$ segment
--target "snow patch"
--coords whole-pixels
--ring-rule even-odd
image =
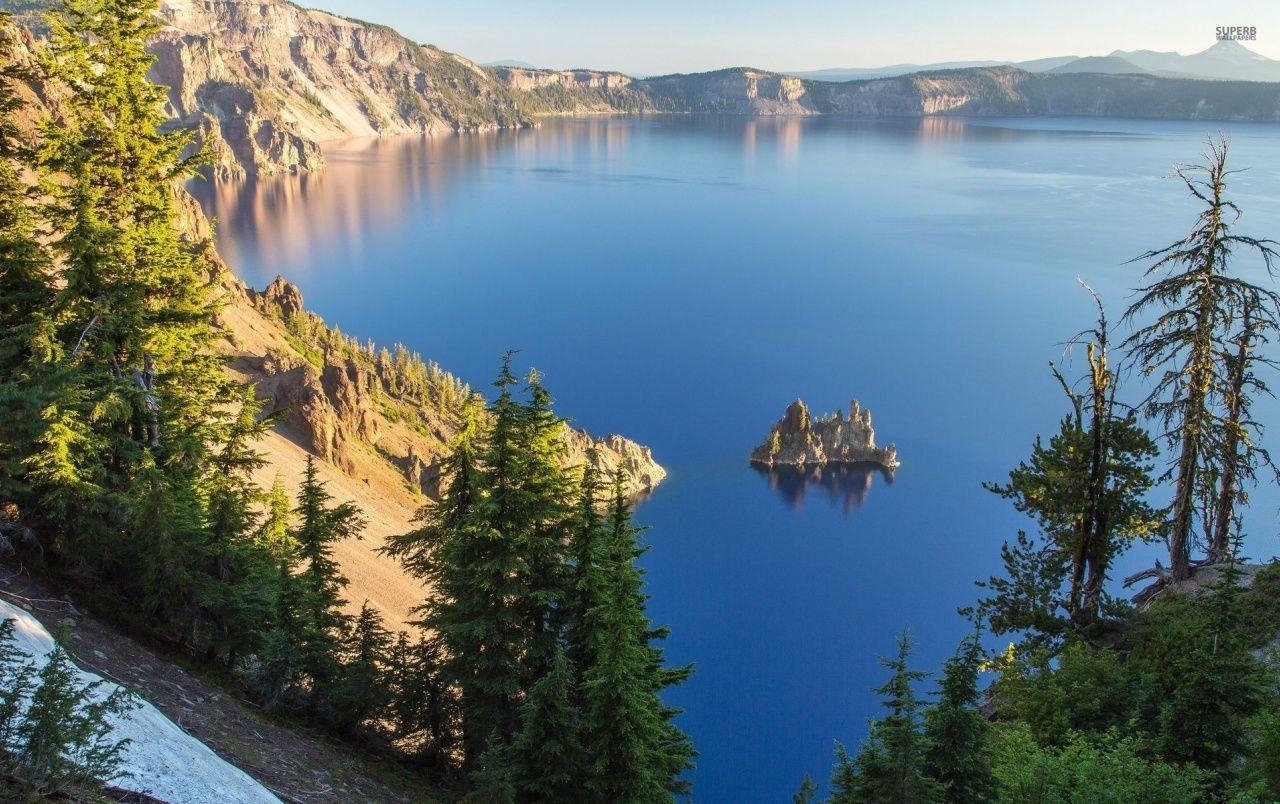
[[[124,717],[110,716],[112,740],[130,739],[121,769],[132,775],[111,782],[115,787],[145,794],[172,804],[237,804],[280,803],[279,799],[246,773],[222,759],[200,741],[183,731],[150,703],[140,700],[140,705]],[[44,664],[55,643],[49,632],[29,613],[0,599],[0,620],[15,619],[14,634],[17,648],[31,657],[38,667]],[[79,670],[79,684],[86,685],[102,680],[95,674]],[[98,689],[99,696],[109,695],[119,686],[109,681]]]

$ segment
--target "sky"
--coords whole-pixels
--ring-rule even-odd
[[[732,66],[751,66],[781,71],[985,59],[1012,61],[1063,55],[1104,55],[1116,49],[1174,50],[1187,54],[1211,46],[1218,26],[1256,26],[1257,40],[1244,45],[1270,58],[1280,59],[1280,0],[994,0],[980,3],[957,0],[899,0],[877,3],[853,0],[653,0],[638,3],[589,0],[299,0],[302,4],[393,27],[410,38],[461,54],[475,61],[519,60],[541,67],[615,69],[641,75],[696,71]]]

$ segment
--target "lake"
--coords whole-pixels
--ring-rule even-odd
[[[1028,524],[980,483],[1000,479],[1067,410],[1047,364],[1063,358],[1063,342],[1094,323],[1093,307],[1077,276],[1099,290],[1117,321],[1141,270],[1125,261],[1183,235],[1196,212],[1170,166],[1196,159],[1214,124],[1065,119],[860,121],[840,119],[653,118],[552,121],[526,132],[336,143],[322,173],[196,188],[218,221],[220,251],[245,281],[260,288],[279,273],[301,286],[309,307],[347,333],[407,345],[485,390],[505,349],[519,348],[518,364],[542,369],[561,413],[594,432],[620,432],[650,446],[671,476],[638,511],[653,549],[645,558],[653,619],[671,625],[668,660],[698,665],[694,678],[671,695],[698,749],[694,802],[788,802],[806,772],[825,782],[836,738],[856,747],[879,703],[870,689],[885,679],[877,660],[909,626],[919,667],[936,671],[968,629],[955,608],[974,602],[973,582],[997,570],[999,543]],[[745,458],[797,395],[818,412],[846,408],[853,397],[871,409],[879,441],[896,444],[903,465],[890,484],[879,473],[841,472],[816,481],[757,472]],[[1232,125],[1235,198],[1245,212],[1241,231],[1280,238],[1280,126]],[[1269,486],[1255,492],[1248,551],[1255,558],[1274,554],[1278,494]],[[1122,557],[1116,575],[1150,564],[1152,546]]]

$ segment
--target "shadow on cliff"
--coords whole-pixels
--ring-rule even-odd
[[[831,464],[819,467],[798,468],[787,466],[769,467],[753,464],[752,467],[791,510],[800,510],[811,495],[841,509],[845,517],[851,516],[864,502],[873,484],[873,477],[879,475],[886,485],[892,485],[893,475],[875,464]]]

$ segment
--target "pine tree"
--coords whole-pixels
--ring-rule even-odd
[[[36,676],[36,684],[18,730],[17,763],[20,777],[32,790],[46,796],[57,794],[70,785],[88,786],[118,778],[129,741],[112,739],[109,718],[125,716],[136,706],[132,694],[120,687],[104,695],[97,691],[109,682],[99,681],[82,686],[76,668],[61,644],[56,644]]]
[[[549,672],[533,684],[520,708],[522,728],[513,746],[512,757],[515,785],[522,801],[552,804],[587,801],[585,786],[588,760],[579,739],[579,714],[572,702],[574,683],[572,668],[562,650],[557,649]]]
[[[525,685],[547,673],[558,644],[562,612],[567,600],[569,582],[565,547],[574,534],[575,490],[571,475],[565,468],[564,421],[552,411],[550,395],[536,370],[530,370],[524,382],[528,400],[519,410],[520,472],[518,477],[523,499],[514,498],[505,533],[522,538],[524,599],[530,626],[530,637],[526,652]],[[501,495],[492,493],[489,501],[502,504]]]
[[[643,573],[635,561],[644,552],[637,542],[640,530],[634,527],[620,477],[615,479],[613,501],[608,516],[609,526],[602,567],[606,578],[604,599],[590,614],[586,653],[592,658],[582,677],[583,742],[592,761],[591,776],[587,789],[597,800],[647,802],[668,801],[689,787],[679,776],[691,766],[695,753],[688,739],[672,721],[679,711],[664,705],[659,692],[690,677],[693,667],[665,668],[661,649],[653,643],[665,636],[665,629],[654,629],[644,612]]]
[[[861,804],[858,786],[859,779],[858,772],[853,760],[842,743],[836,740],[835,747],[836,761],[833,768],[830,784],[831,794],[828,800],[828,804]]]
[[[908,663],[913,645],[906,631],[898,638],[898,654],[892,659],[881,659],[881,664],[892,673],[889,681],[874,691],[885,697],[883,703],[890,713],[871,724],[870,734],[853,761],[855,773],[854,790],[857,801],[872,804],[925,804],[942,801],[943,787],[928,775],[925,757],[926,741],[921,726],[921,712],[923,705],[915,696],[913,686],[928,674],[910,669]]]
[[[296,534],[302,566],[298,574],[300,630],[296,636],[301,654],[302,670],[311,683],[310,707],[314,714],[322,704],[330,707],[332,687],[339,677],[339,659],[343,637],[350,623],[350,616],[343,613],[341,591],[348,583],[333,558],[333,544],[347,538],[359,538],[365,522],[357,508],[349,502],[329,507],[331,499],[318,475],[314,459],[309,455],[295,513],[299,524]]]
[[[33,155],[24,142],[16,121],[23,104],[15,89],[28,72],[15,62],[11,48],[18,38],[8,14],[0,13],[0,112],[0,456],[0,502],[18,503],[20,510],[29,502],[24,463],[41,432],[41,410],[51,401],[48,379],[57,352],[49,313],[55,293],[50,256],[36,236],[37,225],[28,191],[19,172],[33,163]]]
[[[264,506],[265,512],[255,535],[255,540],[261,549],[275,558],[277,562],[284,561],[295,551],[297,546],[290,527],[292,512],[292,505],[285,490],[282,478],[278,473],[273,480],[272,488],[267,492]]]
[[[446,480],[440,499],[423,507],[416,515],[417,530],[390,538],[383,551],[400,559],[408,572],[424,580],[434,593],[419,609],[422,615],[420,623],[439,647],[441,681],[459,688],[465,764],[474,770],[492,735],[514,735],[515,698],[520,689],[521,659],[519,634],[525,622],[511,604],[520,587],[514,580],[518,565],[515,547],[488,523],[486,474],[482,473],[481,459],[490,453],[481,410],[473,401],[463,407],[459,431],[441,469]]]
[[[371,721],[377,729],[389,703],[390,686],[388,675],[388,661],[392,646],[392,639],[381,618],[366,599],[347,637],[340,685],[332,696],[336,712],[333,720],[338,729],[354,735],[361,726]]]
[[[1055,644],[1062,635],[1094,626],[1106,602],[1105,585],[1113,558],[1135,541],[1151,538],[1157,529],[1157,517],[1143,499],[1152,484],[1150,463],[1156,452],[1155,445],[1138,424],[1134,413],[1116,400],[1118,382],[1108,357],[1109,326],[1101,303],[1095,295],[1099,316],[1097,326],[1074,339],[1085,340],[1088,371],[1078,391],[1055,366],[1053,371],[1072,407],[1047,445],[1037,438],[1030,458],[1011,471],[1008,485],[985,484],[988,489],[1012,501],[1016,509],[1035,518],[1045,538],[1041,545],[1020,534],[1018,541],[1002,550],[1007,575],[979,584],[994,592],[979,605],[996,633],[1021,632],[1026,645]]]
[[[594,660],[587,652],[590,633],[593,627],[592,612],[597,611],[604,601],[608,578],[604,572],[606,543],[603,519],[599,510],[602,500],[602,489],[598,471],[594,464],[593,455],[589,454],[580,479],[579,497],[568,550],[571,563],[569,570],[569,585],[564,613],[567,656],[579,677]]]
[[[1204,164],[1178,167],[1177,175],[1203,207],[1192,230],[1186,237],[1162,249],[1150,251],[1137,259],[1154,261],[1144,274],[1156,279],[1138,291],[1138,296],[1125,313],[1125,320],[1136,323],[1152,312],[1157,319],[1138,327],[1126,342],[1131,362],[1155,378],[1155,387],[1146,405],[1147,412],[1164,426],[1164,437],[1174,454],[1168,476],[1174,487],[1165,534],[1171,559],[1170,578],[1177,582],[1189,577],[1197,500],[1213,496],[1214,461],[1239,464],[1249,458],[1237,452],[1223,453],[1223,406],[1244,401],[1232,391],[1232,378],[1220,357],[1235,322],[1248,310],[1252,332],[1263,337],[1280,332],[1280,296],[1270,289],[1241,278],[1230,270],[1235,250],[1244,249],[1258,254],[1269,272],[1276,259],[1275,242],[1234,234],[1234,224],[1241,210],[1226,197],[1228,142],[1210,140]],[[1250,338],[1240,342],[1247,356],[1254,346]],[[1238,410],[1237,425],[1248,420],[1247,411]],[[1228,504],[1234,499],[1235,490],[1228,489]]]
[[[806,774],[797,793],[793,795],[793,804],[812,804],[816,799],[818,792],[818,788],[816,784],[808,774]]]
[[[925,711],[925,759],[928,776],[943,786],[942,801],[952,804],[978,804],[997,801],[997,784],[992,771],[992,761],[989,739],[990,724],[976,708],[979,702],[978,677],[982,653],[979,636],[976,632],[962,643],[954,656],[945,663],[937,701]]]

